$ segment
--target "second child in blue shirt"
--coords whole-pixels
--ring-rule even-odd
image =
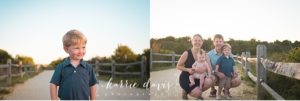
[[[230,97],[228,95],[228,90],[231,86],[231,79],[236,76],[237,76],[237,74],[234,69],[235,63],[232,57],[230,56],[231,52],[231,46],[227,43],[223,45],[222,48],[223,55],[219,58],[216,64],[215,72],[221,72],[216,74],[223,74],[221,75],[216,75],[218,76],[220,81],[219,82],[219,87],[218,92],[216,98],[217,99],[221,99],[221,92],[223,88],[225,92],[225,94],[224,94],[226,99],[230,99]]]

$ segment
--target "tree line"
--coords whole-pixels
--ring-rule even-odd
[[[114,52],[114,54],[110,56],[97,56],[90,58],[92,59],[87,60],[88,63],[93,64],[96,62],[94,61],[99,61],[101,63],[108,63],[113,61],[111,60],[113,60],[118,63],[129,63],[133,62],[140,61],[143,55],[147,57],[149,57],[150,51],[150,49],[145,49],[142,54],[138,54],[133,52],[131,48],[125,45],[118,45]],[[51,63],[47,66],[50,68],[55,68],[56,65],[60,63],[63,59],[64,58],[58,58],[58,59],[51,61]],[[149,60],[148,58],[147,60]]]
[[[23,55],[19,55],[19,54],[14,57],[9,54],[6,50],[2,49],[0,49],[0,64],[6,64],[8,59],[11,59],[13,64],[19,64],[17,63],[22,62],[22,64],[25,64],[34,65],[35,63],[32,57]]]

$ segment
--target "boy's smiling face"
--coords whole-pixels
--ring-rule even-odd
[[[71,60],[79,60],[83,59],[84,54],[85,56],[86,51],[85,46],[86,48],[86,44],[82,42],[80,43],[72,44],[72,45],[68,47],[64,47],[64,50],[67,51],[65,52],[69,54]]]
[[[230,47],[226,47],[223,49],[223,53],[225,56],[229,56],[231,53],[231,48]]]

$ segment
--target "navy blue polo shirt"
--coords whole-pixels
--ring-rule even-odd
[[[235,66],[235,63],[232,57],[229,56],[228,58],[223,55],[218,59],[218,60],[216,64],[219,65],[219,71],[223,73],[228,77],[231,77],[231,73],[233,73],[233,66]]]
[[[81,60],[79,65],[75,68],[70,62],[70,60],[69,58],[65,58],[62,63],[61,63],[57,65],[51,80],[50,83],[54,84],[58,86],[59,86],[58,95],[58,97],[62,100],[89,100],[90,94],[90,87],[96,84],[97,82],[93,68],[87,63],[82,60]]]

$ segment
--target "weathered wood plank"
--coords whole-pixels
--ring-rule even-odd
[[[9,67],[9,65],[5,64],[1,64],[0,67],[0,69],[3,69]]]
[[[115,72],[116,75],[140,75],[142,73],[140,72]]]
[[[254,58],[250,58],[242,57],[243,62],[244,61],[250,62],[254,62],[258,59]]]
[[[152,63],[173,63],[173,61],[152,61]],[[174,61],[177,63],[179,61]]]
[[[102,66],[111,66],[112,63],[100,63],[97,65]]]
[[[136,62],[132,63],[118,63],[114,65],[116,66],[123,66],[136,65],[140,65],[141,62]]]
[[[256,84],[257,80],[257,77],[252,74],[252,73],[248,71],[247,74],[251,80],[255,82]]]
[[[152,55],[167,56],[173,56],[173,54],[168,54],[156,53],[152,53]],[[180,57],[181,55],[174,54],[175,57]]]
[[[96,72],[100,72],[107,73],[112,73],[112,71],[110,71],[98,69]]]
[[[275,73],[278,74],[293,78],[300,80],[300,63],[288,63],[278,62],[274,62],[270,60],[266,59],[261,59],[261,62],[267,70]]]
[[[141,72],[114,72],[115,75],[141,75]],[[108,73],[112,73],[112,71],[100,70],[96,70],[99,72]]]

